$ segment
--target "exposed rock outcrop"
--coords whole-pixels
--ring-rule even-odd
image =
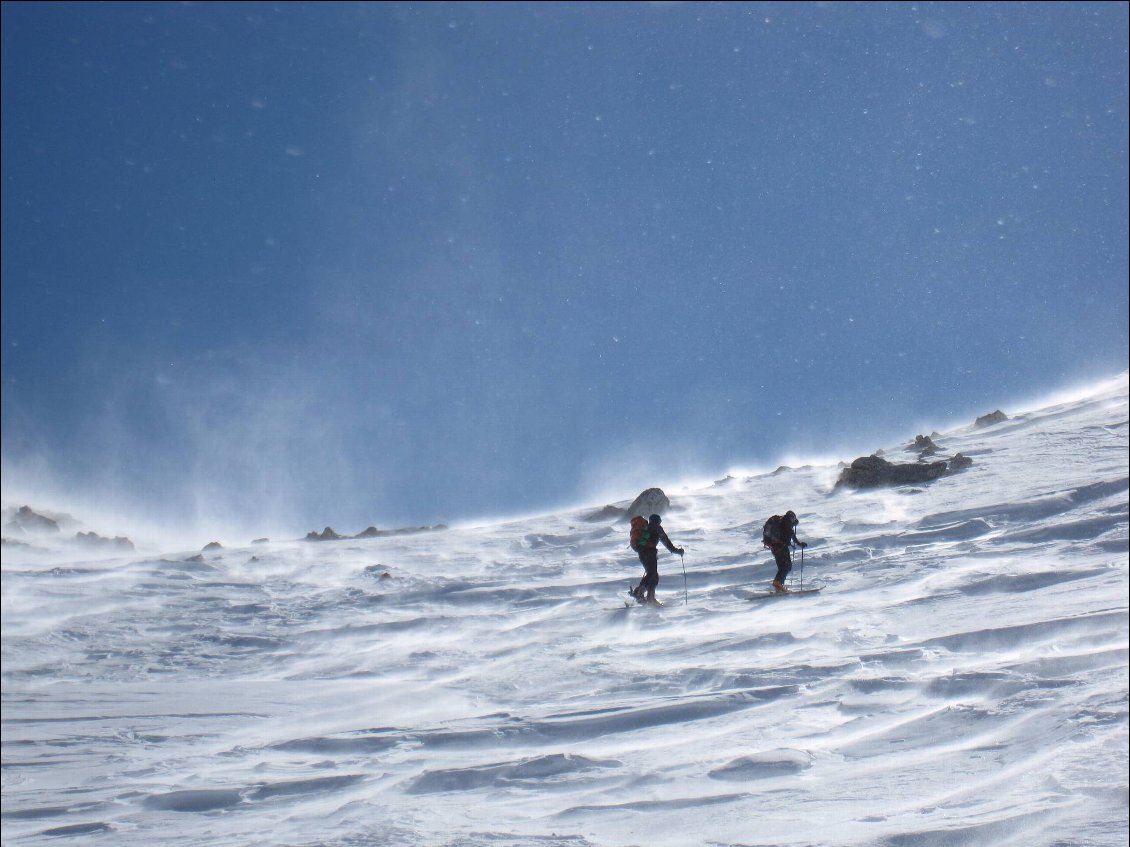
[[[346,538],[328,526],[320,533],[313,531],[308,532],[305,539],[309,541],[316,541],[339,540]]]
[[[949,462],[949,469],[951,473],[959,471],[972,466],[973,462],[972,458],[968,457],[961,453],[957,453]]]
[[[999,409],[989,414],[978,417],[974,423],[974,428],[982,428],[1006,421],[1008,420],[1008,416]]]
[[[94,531],[82,530],[75,531],[75,527],[83,527],[82,523],[71,516],[63,513],[40,513],[26,505],[17,509],[5,508],[4,513],[6,520],[4,526],[5,532],[26,540],[31,543],[18,542],[13,538],[4,537],[5,545],[25,547],[32,550],[38,549],[37,545],[46,544],[52,547],[73,544],[89,550],[109,552],[131,552],[136,549],[132,540],[126,536],[105,537]]]
[[[620,519],[626,517],[627,513],[624,509],[613,505],[607,505],[602,508],[584,517],[583,520],[587,522],[600,522],[615,521]]]
[[[59,534],[59,526],[56,520],[37,513],[25,505],[20,508],[5,525],[4,529],[9,532],[28,534]]]
[[[878,456],[868,456],[855,459],[850,466],[842,471],[837,483],[837,487],[842,485],[854,488],[868,488],[927,482],[938,478],[948,472],[948,465],[944,460],[928,463],[916,463],[896,464]]]
[[[76,532],[75,540],[84,546],[105,549],[113,549],[128,552],[136,550],[133,542],[127,537],[121,536],[110,538],[101,536],[92,531],[84,532]]]
[[[951,459],[926,462],[896,464],[876,455],[858,458],[842,471],[835,487],[868,488],[926,483],[968,467],[974,463],[971,458],[958,454]]]
[[[447,526],[443,524],[436,525],[394,529],[390,530],[380,530],[374,526],[370,526],[361,532],[354,535],[343,535],[337,532],[331,527],[327,527],[320,533],[312,531],[305,536],[305,540],[317,541],[367,539],[407,535],[426,532],[430,532],[446,530]]]
[[[920,458],[936,455],[939,449],[938,445],[935,443],[931,437],[920,434],[916,436],[915,441],[907,449],[917,452]]]

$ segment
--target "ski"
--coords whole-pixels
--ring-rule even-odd
[[[823,586],[799,589],[792,589],[782,592],[772,591],[747,594],[745,599],[752,600],[757,600],[787,597],[795,595],[807,595],[819,593],[822,590]]]

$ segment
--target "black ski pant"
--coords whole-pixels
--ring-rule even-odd
[[[638,590],[653,594],[659,581],[658,568],[658,548],[646,547],[638,551],[639,560],[645,569],[645,574],[638,586]]]
[[[782,584],[792,569],[792,563],[790,551],[788,545],[775,545],[770,548],[777,566],[777,571],[774,581]]]

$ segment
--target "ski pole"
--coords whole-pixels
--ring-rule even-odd
[[[683,571],[684,577],[684,587],[685,605],[689,605],[689,602],[687,592],[687,580],[683,553],[680,553],[680,559]]]
[[[804,545],[801,548],[801,575],[800,584],[801,590],[805,589],[804,588]]]

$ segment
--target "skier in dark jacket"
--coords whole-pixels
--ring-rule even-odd
[[[763,543],[772,553],[777,566],[777,572],[772,584],[775,591],[779,593],[789,591],[783,584],[792,567],[790,546],[806,547],[807,543],[799,540],[796,535],[796,527],[799,521],[794,511],[788,510],[784,516],[774,515],[766,521],[763,531]]]
[[[645,526],[633,519],[631,547],[636,552],[645,569],[645,574],[637,587],[629,592],[639,603],[657,604],[655,597],[655,590],[659,581],[658,568],[658,545],[661,541],[669,551],[681,556],[685,553],[683,548],[675,548],[661,525],[661,516],[652,513]]]

